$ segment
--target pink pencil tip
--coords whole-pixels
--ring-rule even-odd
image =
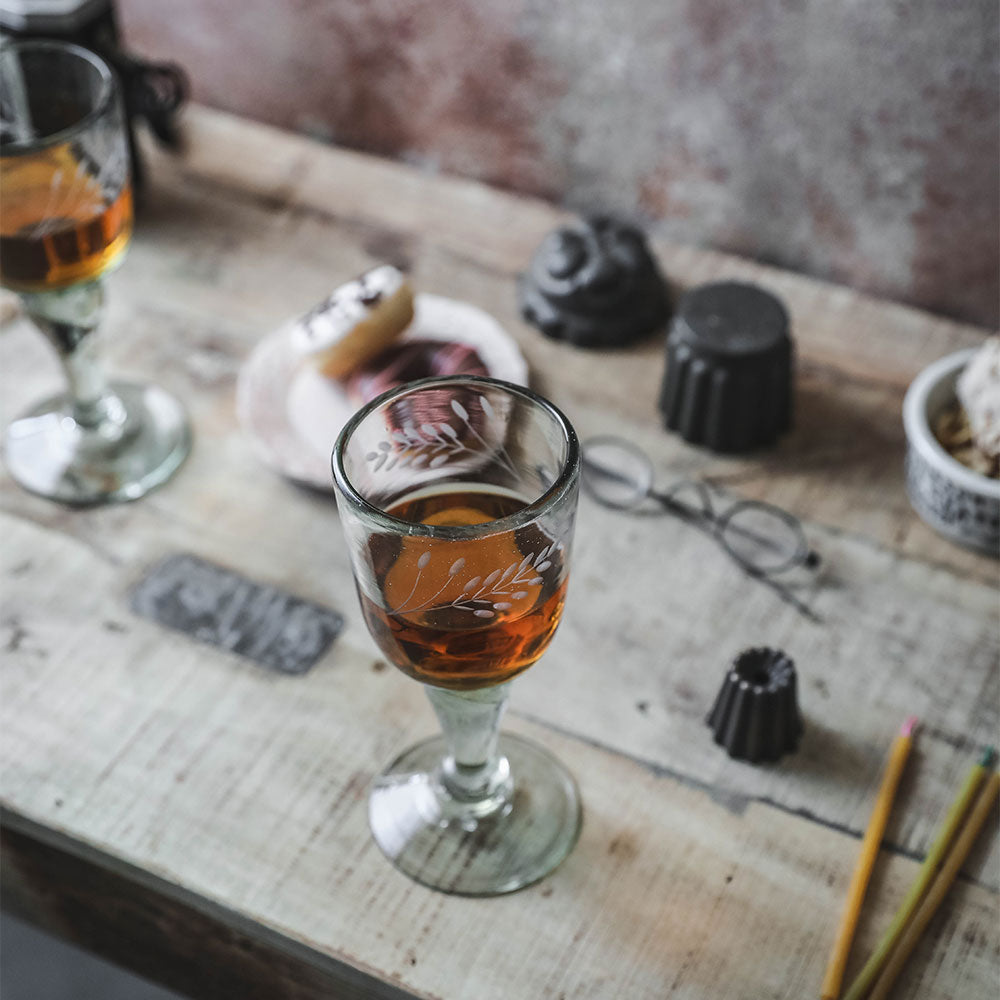
[[[911,736],[919,721],[916,716],[909,716],[902,725],[901,730],[901,735],[906,736]]]

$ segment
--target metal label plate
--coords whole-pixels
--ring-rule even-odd
[[[131,608],[136,614],[185,633],[194,638],[245,657],[270,670],[293,675],[304,675],[325,653],[344,626],[343,615],[274,587],[257,583],[238,573],[208,562],[192,554],[171,555],[155,566],[131,591]]]

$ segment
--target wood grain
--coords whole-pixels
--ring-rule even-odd
[[[2,480],[0,779],[14,899],[38,921],[105,951],[123,907],[104,915],[100,942],[66,919],[57,879],[45,880],[47,850],[81,913],[107,893],[130,893],[141,912],[170,912],[170,949],[143,932],[126,939],[146,972],[169,981],[170,951],[181,955],[197,996],[197,940],[217,926],[271,955],[303,997],[328,995],[331,975],[349,996],[381,996],[379,983],[422,997],[799,997],[815,993],[886,750],[904,714],[924,720],[876,871],[848,976],[879,937],[977,748],[998,732],[997,563],[940,540],[912,514],[902,488],[900,405],[907,381],[927,362],[981,338],[985,332],[720,254],[658,244],[656,250],[675,289],[722,277],[750,278],[778,292],[790,306],[799,356],[796,427],[773,451],[726,460],[689,447],[662,429],[654,406],[664,363],[659,338],[623,351],[582,352],[545,339],[518,320],[513,278],[560,212],[549,205],[329,148],[200,108],[190,111],[186,154],[176,161],[150,150],[152,187],[127,264],[110,282],[106,351],[112,371],[154,377],[187,401],[196,430],[195,450],[173,482],[136,504],[78,512],[54,507]],[[662,480],[702,474],[736,495],[763,497],[798,513],[825,563],[820,578],[801,587],[823,621],[813,624],[735,570],[704,536],[666,518],[617,515],[582,501],[567,614],[550,653],[515,685],[508,726],[549,746],[573,767],[585,795],[585,833],[569,861],[543,884],[501,900],[453,900],[412,885],[384,862],[366,832],[365,788],[378,767],[435,725],[419,687],[384,666],[361,621],[332,498],[291,486],[261,464],[234,420],[234,382],[240,364],[260,337],[374,261],[389,259],[408,266],[419,289],[468,300],[496,315],[521,344],[537,387],[566,409],[582,434],[617,432],[646,447]],[[160,558],[185,551],[343,613],[348,624],[306,677],[281,677],[131,615],[128,591]],[[702,722],[729,658],[753,644],[780,645],[797,661],[806,731],[800,751],[777,764],[756,768],[727,759]],[[1000,852],[984,841],[900,984],[899,997],[991,997],[997,957]],[[59,372],[37,333],[17,318],[0,333],[2,422],[59,385]],[[240,996],[241,945],[210,953],[228,971],[214,996]]]

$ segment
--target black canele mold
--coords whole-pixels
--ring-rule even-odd
[[[759,646],[740,653],[728,669],[725,678],[706,721],[713,731],[715,742],[723,746],[731,757],[753,763],[774,761],[796,749],[803,730],[803,724],[797,701],[797,679],[794,663],[783,651]]]
[[[669,329],[666,345],[666,369],[658,402],[666,427],[679,433],[686,441],[724,453],[740,453],[770,444],[791,426],[794,352],[788,315],[780,300],[756,285],[734,282],[721,282],[694,287],[681,297]]]

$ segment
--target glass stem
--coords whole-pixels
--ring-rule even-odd
[[[125,416],[123,404],[109,389],[103,370],[97,359],[97,334],[103,310],[103,287],[101,281],[93,281],[54,291],[23,294],[26,312],[55,348],[65,373],[73,403],[73,418],[83,429],[101,432],[102,436],[113,438],[124,423]]]
[[[441,765],[440,780],[450,795],[458,801],[472,803],[495,799],[501,801],[506,799],[511,788],[509,765],[506,759],[497,753],[497,742],[500,723],[511,687],[508,683],[479,690],[463,692],[428,686],[426,690],[444,733],[448,753]]]

